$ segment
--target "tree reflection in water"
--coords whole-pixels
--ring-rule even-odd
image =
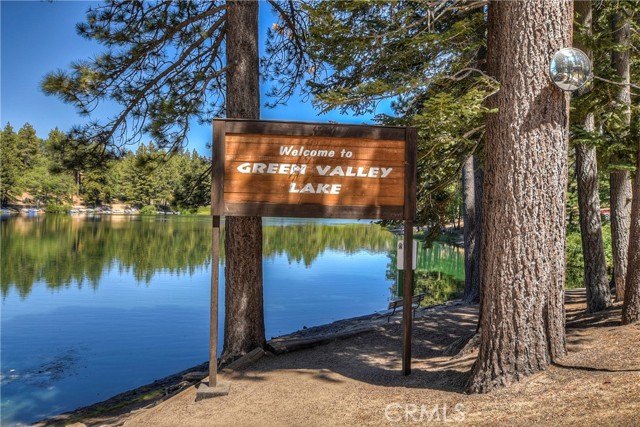
[[[0,227],[2,262],[0,281],[3,297],[8,294],[10,287],[15,287],[21,297],[27,298],[35,282],[44,282],[49,289],[88,285],[96,288],[102,276],[112,270],[132,272],[137,282],[150,284],[155,273],[162,270],[179,275],[192,275],[197,269],[209,268],[211,260],[211,223],[208,217],[141,217],[107,216],[83,217],[47,215],[35,218],[18,217],[2,221]],[[395,237],[379,225],[350,223],[346,224],[309,223],[302,224],[266,225],[263,232],[264,258],[285,254],[290,262],[304,263],[307,268],[326,250],[338,250],[349,254],[361,251],[384,254],[395,248]],[[221,263],[224,259],[224,249],[221,241]]]
[[[161,271],[190,276],[198,269],[209,268],[211,260],[211,223],[208,217],[137,217],[109,216],[81,217],[49,215],[35,218],[20,217],[3,220],[0,226],[2,265],[0,280],[2,295],[6,296],[12,286],[22,298],[27,298],[35,282],[43,282],[50,289],[88,285],[96,289],[102,276],[112,270],[131,272],[139,283],[150,284],[155,273]],[[372,253],[386,253],[389,259],[387,278],[396,280],[396,245],[397,237],[378,225],[357,223],[335,224],[310,221],[306,223],[282,223],[278,225],[265,225],[263,234],[264,256],[267,259],[284,254],[291,263],[302,263],[309,268],[327,249],[349,254],[364,251]],[[426,303],[437,303],[459,296],[464,279],[463,249],[435,241],[429,249],[421,246],[418,253],[417,284],[416,292],[426,292]],[[221,263],[224,259],[224,248],[221,240]],[[395,284],[390,290],[392,295],[396,295]]]
[[[418,245],[417,264],[415,274],[415,282],[414,294],[425,293],[424,305],[431,305],[441,303],[462,296],[464,289],[464,253],[463,249],[452,245],[436,241],[432,243],[429,247],[425,247],[422,243]],[[396,256],[395,251],[388,254],[390,261],[388,265],[387,276],[388,280],[397,280]],[[397,282],[390,289],[392,295],[398,296]]]

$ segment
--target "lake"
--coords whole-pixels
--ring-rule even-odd
[[[1,251],[0,288],[2,296],[1,331],[1,424],[5,426],[25,424],[95,402],[207,361],[208,357],[211,233],[211,221],[209,217],[51,216],[4,218],[1,223]],[[384,310],[395,291],[395,252],[397,237],[378,225],[363,221],[264,219],[264,298],[266,339],[303,328]],[[459,294],[464,276],[462,250],[436,242],[430,249],[421,249],[418,258],[419,289],[426,290],[431,302],[439,302]],[[221,250],[220,326],[224,324],[224,250]]]

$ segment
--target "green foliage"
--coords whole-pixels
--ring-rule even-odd
[[[573,96],[571,104],[571,142],[597,146],[601,169],[622,169],[633,170],[640,132],[637,120],[632,120],[629,127],[628,116],[640,117],[640,86],[640,56],[637,49],[640,43],[640,3],[633,1],[592,2],[593,14],[592,34],[588,34],[585,29],[576,23],[573,36],[592,50],[595,77],[586,88]],[[636,86],[631,88],[633,102],[629,105],[619,99],[621,79],[613,66],[612,52],[629,52],[630,80]],[[628,45],[617,44],[614,40],[614,31],[612,23],[617,15],[624,17],[629,21],[631,28],[631,35]],[[595,121],[595,130],[590,132],[583,127],[584,118],[589,113],[593,114]]]
[[[183,214],[201,216],[211,216],[211,210],[210,206],[206,206],[194,207],[190,206],[186,207],[183,206],[179,208]]]
[[[27,201],[38,207],[44,204],[53,203],[59,204],[67,200],[74,190],[74,183],[72,178],[68,173],[56,172],[55,160],[48,156],[45,149],[46,142],[37,137],[35,130],[28,122],[16,134],[8,123],[2,133],[1,147],[2,157],[1,167],[2,181],[2,203],[5,204],[15,200],[25,192],[30,196]]]
[[[42,87],[45,93],[59,96],[63,101],[74,105],[81,114],[88,115],[98,102],[109,99],[120,104],[123,109],[104,123],[93,122],[87,126],[74,129],[73,138],[87,145],[92,141],[115,152],[123,145],[137,143],[147,133],[162,148],[180,148],[185,140],[191,119],[204,121],[219,113],[224,89],[224,63],[225,9],[223,1],[203,2],[106,2],[88,11],[86,21],[77,26],[79,34],[104,46],[104,52],[94,58],[73,63],[68,71],[54,71],[45,77]]]
[[[396,104],[396,111],[402,114],[399,118],[385,116],[380,118],[383,123],[415,126],[418,130],[418,220],[421,224],[433,224],[438,231],[444,223],[451,222],[458,217],[461,193],[459,184],[462,161],[471,153],[479,151],[480,138],[482,134],[485,115],[492,111],[483,106],[484,99],[497,88],[489,78],[481,77],[469,79],[463,84],[459,82],[455,84],[445,82],[441,85],[431,85],[424,98],[410,102]]]
[[[472,153],[479,153],[485,115],[491,111],[484,107],[484,100],[498,89],[497,83],[483,73],[486,18],[481,4],[453,0],[440,2],[395,1],[391,2],[312,2],[306,6],[310,21],[308,42],[315,60],[327,64],[328,75],[309,82],[309,92],[314,95],[314,105],[324,112],[333,108],[360,113],[373,111],[382,99],[393,99],[394,117],[383,115],[376,117],[382,124],[415,126],[418,130],[418,224],[428,224],[435,231],[458,216],[460,191],[457,185],[463,160]]]
[[[581,235],[579,229],[568,229],[566,248],[566,288],[569,289],[584,287],[584,259],[582,250]],[[608,274],[612,275],[613,264],[611,242],[611,236],[610,225],[608,224],[602,226],[602,233]]]
[[[464,281],[459,281],[447,276],[436,273],[420,272],[416,274],[416,284],[414,294],[425,293],[425,297],[422,304],[427,306],[442,303],[453,299],[460,298],[464,292]]]
[[[211,173],[210,159],[198,155],[196,151],[193,151],[184,158],[180,165],[180,178],[177,183],[175,188],[174,195],[175,205],[182,210],[194,211],[200,206],[206,205],[210,203]]]
[[[97,168],[87,170],[82,174],[81,185],[81,193],[86,204],[94,206],[110,202],[113,197],[111,185],[113,180],[110,175],[109,164],[105,164]]]
[[[58,214],[59,213],[69,213],[69,212],[72,208],[72,206],[67,204],[53,204],[53,203],[45,206],[45,212],[48,213]]]
[[[24,189],[30,196],[29,201],[38,207],[42,205],[51,203],[60,204],[68,200],[70,195],[75,191],[75,184],[72,177],[66,174],[52,174],[50,171],[46,161],[44,161],[26,172],[23,181]]]
[[[17,136],[8,122],[0,134],[0,200],[2,207],[14,200],[21,192],[21,184],[20,180],[21,174],[24,168],[18,154]]]
[[[177,206],[194,208],[209,204],[210,192],[210,160],[194,151],[190,152],[178,150],[172,153],[159,149],[152,143],[140,145],[136,153],[126,152],[122,159],[106,159],[102,162],[96,162],[91,152],[68,137],[57,129],[52,130],[46,140],[37,139],[31,126],[27,124],[16,134],[8,123],[1,135],[1,192],[4,204],[16,199],[25,191],[30,196],[26,201],[38,206],[45,204],[61,204],[69,202],[74,194],[80,195],[86,204],[94,206],[109,203],[116,199],[130,204],[141,205]]]
[[[336,108],[362,113],[374,110],[380,100],[399,96],[408,101],[422,95],[433,81],[443,76],[452,76],[471,65],[484,44],[485,16],[478,8],[483,5],[470,5],[460,1],[427,2],[407,1],[379,2],[321,1],[305,4],[310,23],[308,40],[309,50],[317,61],[327,64],[330,73],[309,83],[310,91],[314,96],[314,104],[324,111]]]
[[[155,215],[157,211],[156,207],[152,205],[148,205],[143,207],[139,210],[139,213],[142,215]]]
[[[97,155],[113,154],[119,156],[127,145],[136,146],[143,138],[150,137],[159,149],[174,152],[184,148],[192,122],[209,123],[212,118],[225,113],[226,72],[233,72],[233,67],[227,69],[225,40],[227,33],[237,30],[228,26],[226,18],[227,2],[220,0],[213,1],[103,2],[87,11],[85,22],[76,25],[80,35],[103,46],[103,51],[94,57],[72,63],[67,70],[54,71],[45,76],[41,86],[44,92],[76,107],[80,114],[89,115],[100,103],[108,101],[117,103],[120,107],[113,117],[74,128],[70,137],[86,147],[98,146]],[[273,2],[284,22],[277,33],[282,36],[271,39],[262,67],[267,70],[293,71],[287,74],[289,78],[277,81],[276,98],[275,103],[284,102],[291,94],[306,70],[305,56],[299,45],[301,15],[295,3]]]

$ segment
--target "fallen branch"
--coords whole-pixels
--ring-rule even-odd
[[[276,338],[268,341],[267,348],[275,354],[281,354],[326,344],[334,341],[348,338],[380,329],[380,326],[368,325],[365,326],[335,333],[302,338]]]

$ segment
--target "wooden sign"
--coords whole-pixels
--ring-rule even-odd
[[[221,119],[214,122],[212,207],[214,215],[274,216],[332,218],[413,219],[415,211],[415,166],[416,134],[414,128]]]
[[[228,386],[217,383],[217,350],[220,216],[259,216],[405,220],[404,239],[408,242],[413,241],[413,222],[416,206],[416,128],[325,124],[229,119],[220,119],[213,122],[212,184],[211,193],[213,222],[212,245],[209,382],[198,387],[197,399],[228,394]],[[404,296],[402,373],[407,376],[411,371],[412,273],[410,262],[412,258],[412,245],[404,245]]]

